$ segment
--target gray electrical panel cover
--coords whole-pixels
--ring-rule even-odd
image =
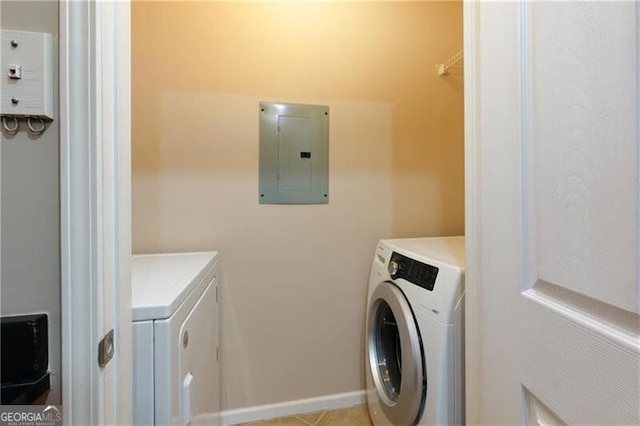
[[[323,106],[260,102],[260,157],[259,180],[259,203],[264,204],[328,204],[328,173],[329,107]]]

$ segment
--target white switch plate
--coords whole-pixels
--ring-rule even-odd
[[[5,115],[39,117],[49,119],[54,119],[53,75],[53,36],[49,34],[8,30],[1,30],[1,89],[0,114]],[[17,67],[19,66],[20,78],[16,78]],[[15,69],[12,77],[10,69]]]

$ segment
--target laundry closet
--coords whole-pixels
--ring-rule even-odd
[[[274,407],[304,408],[311,400],[337,406],[364,400],[365,379],[363,337],[369,269],[379,239],[457,235],[464,234],[463,75],[455,66],[447,75],[439,75],[437,67],[462,49],[462,2],[133,2],[131,27],[132,95],[132,237],[134,254],[218,251],[223,278],[220,282],[220,409],[224,413],[266,412]],[[260,202],[261,103],[320,106],[327,111],[327,200],[323,203],[278,204]]]

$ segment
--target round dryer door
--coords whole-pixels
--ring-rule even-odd
[[[367,348],[368,368],[374,383],[381,408],[389,421],[397,425],[413,425],[422,411],[426,395],[426,372],[420,335],[410,306],[401,290],[392,283],[386,282],[377,287],[372,295],[367,322]]]

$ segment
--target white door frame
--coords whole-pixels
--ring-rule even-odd
[[[467,424],[478,424],[481,412],[479,405],[480,395],[479,358],[470,355],[479,353],[480,347],[479,337],[480,332],[481,288],[482,243],[481,236],[481,185],[479,136],[477,134],[480,128],[480,121],[477,93],[477,80],[476,53],[478,49],[478,21],[479,5],[474,1],[465,0],[463,7],[464,85],[465,183],[465,299],[465,418]]]
[[[109,2],[60,0],[60,118],[62,333],[62,378],[64,417],[65,424],[131,424],[131,312],[130,264],[131,244],[130,186],[130,5],[128,1]],[[98,343],[110,328],[115,332],[115,356],[103,370],[98,367]]]

